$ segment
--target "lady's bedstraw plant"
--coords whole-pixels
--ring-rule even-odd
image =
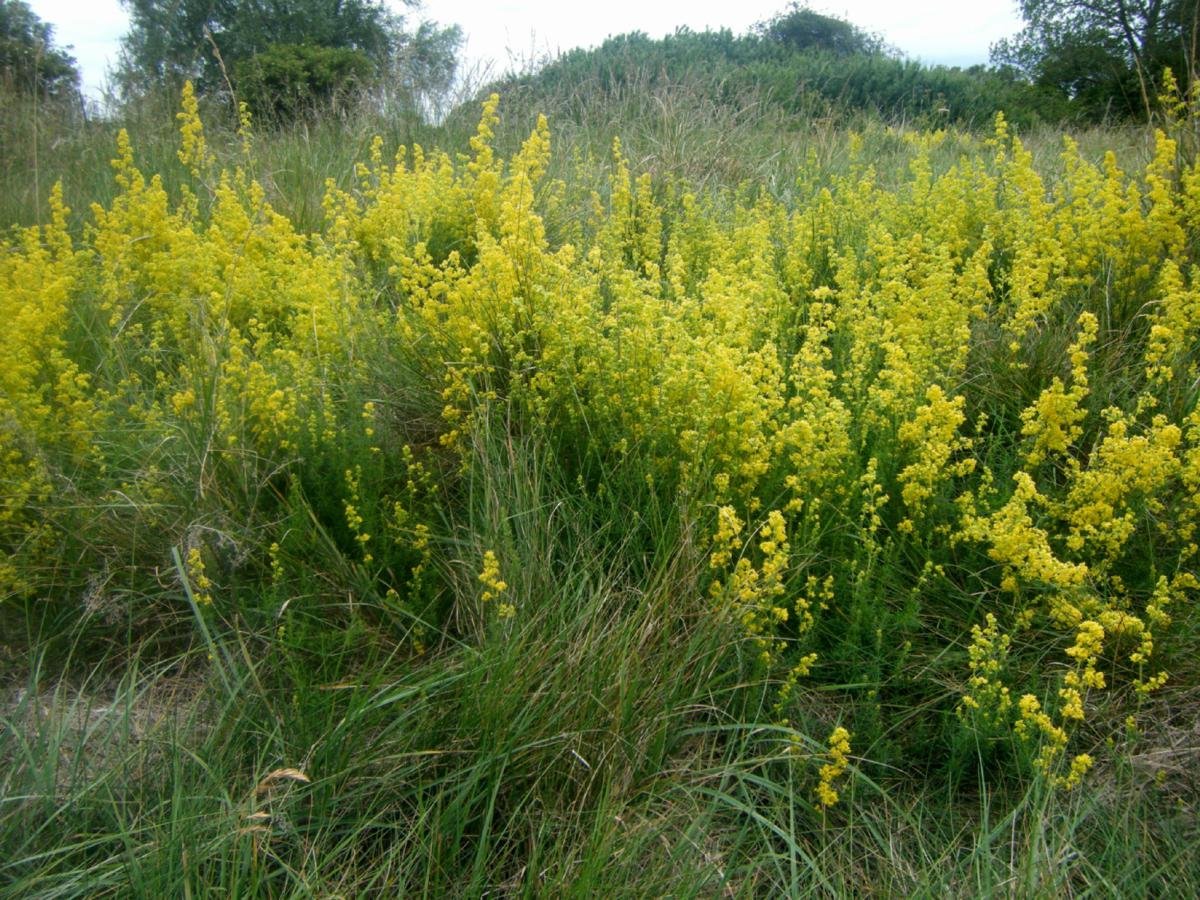
[[[497,616],[502,620],[511,619],[516,613],[516,608],[508,599],[508,585],[501,577],[500,564],[493,550],[489,550],[484,553],[482,570],[478,576],[478,580],[484,586],[479,599],[485,604],[497,600]]]
[[[472,528],[459,487],[500,433],[538,446],[579,502],[612,503],[627,514],[629,533],[597,532],[595,557],[631,579],[656,566],[701,576],[682,599],[734,628],[755,676],[771,679],[770,715],[790,723],[806,718],[808,681],[824,679],[864,746],[908,747],[906,697],[945,703],[944,727],[1015,738],[1035,771],[1065,787],[1081,781],[1096,751],[1086,738],[1127,714],[1128,698],[1162,689],[1196,599],[1200,506],[1200,413],[1196,410],[1200,175],[1167,134],[1158,137],[1142,172],[1125,171],[1113,155],[1093,162],[1071,141],[1044,167],[999,118],[987,142],[945,132],[879,131],[911,165],[900,177],[882,176],[857,152],[841,174],[806,165],[786,191],[708,190],[642,172],[618,140],[607,162],[577,155],[570,174],[540,117],[515,153],[500,151],[500,98],[489,97],[464,153],[372,143],[351,187],[327,186],[321,230],[300,233],[254,176],[256,145],[245,120],[230,165],[206,134],[191,87],[182,94],[178,170],[171,179],[142,170],[128,134],[116,138],[113,200],[94,205],[83,232],[72,234],[60,188],[51,192],[48,225],[9,232],[0,246],[0,448],[0,596],[69,601],[95,572],[119,571],[128,596],[153,596],[161,566],[199,520],[239,528],[236,583],[269,580],[273,597],[319,595],[333,575],[307,571],[322,554],[410,636],[454,625],[458,602],[439,521]],[[484,607],[509,620],[518,610],[491,549],[471,576]],[[816,800],[828,807],[848,766],[848,732],[833,733]],[[184,563],[192,587],[204,584],[201,556]],[[836,685],[870,684],[877,691],[864,702]]]
[[[819,773],[819,781],[815,789],[818,807],[823,810],[830,808],[838,802],[839,794],[834,786],[845,773],[849,764],[849,755],[851,751],[850,740],[851,734],[843,727],[838,725],[830,735],[828,741],[827,762],[821,766]]]

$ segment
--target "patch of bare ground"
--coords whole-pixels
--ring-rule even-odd
[[[53,773],[56,796],[66,796],[75,784],[86,783],[120,765],[130,777],[152,766],[168,743],[203,726],[204,682],[202,673],[159,674],[132,684],[129,680],[81,681],[65,678],[33,684],[11,682],[0,687],[0,714],[9,739],[0,741],[0,766],[25,765]],[[157,742],[158,735],[169,739]],[[135,763],[132,771],[125,763]]]
[[[1135,773],[1162,792],[1162,797],[1178,809],[1200,810],[1200,780],[1195,776],[1200,769],[1200,685],[1174,689],[1165,689],[1155,696],[1155,702],[1149,705],[1147,715],[1134,720],[1140,738],[1130,760]],[[1200,833],[1200,817],[1194,816],[1196,829]]]

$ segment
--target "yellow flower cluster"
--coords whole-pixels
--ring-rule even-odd
[[[910,532],[924,519],[926,506],[934,497],[939,484],[945,480],[970,474],[975,468],[975,458],[963,455],[970,449],[970,440],[957,432],[965,419],[963,397],[947,398],[941,386],[931,385],[926,394],[927,404],[918,409],[914,418],[898,429],[899,441],[916,458],[900,472],[901,497],[910,515],[898,525],[900,532]]]
[[[839,793],[834,787],[835,782],[845,774],[849,764],[849,755],[851,751],[850,741],[851,735],[843,726],[837,726],[828,738],[828,762],[822,765],[819,772],[819,781],[815,789],[819,808],[826,809],[836,804],[839,799]]]
[[[68,210],[63,202],[61,185],[55,185],[49,198],[50,220],[44,228],[30,228],[17,232],[12,243],[0,241],[0,349],[0,511],[0,538],[6,551],[0,556],[0,599],[11,593],[29,593],[34,589],[25,572],[41,564],[50,549],[51,530],[34,509],[49,502],[55,487],[55,459],[74,469],[94,462],[93,439],[98,417],[91,393],[92,379],[69,354],[67,335],[73,320],[75,296],[84,286],[85,253],[75,249],[67,228]]]
[[[1106,563],[1115,560],[1135,531],[1138,520],[1130,501],[1140,497],[1147,512],[1156,516],[1164,512],[1164,505],[1158,494],[1179,475],[1179,460],[1174,454],[1182,439],[1180,428],[1157,415],[1141,435],[1129,436],[1130,423],[1125,417],[1117,414],[1094,452],[1088,468],[1073,467],[1070,487],[1065,499],[1066,519],[1069,529],[1066,542],[1070,550],[1081,551],[1090,546]]]
[[[1006,721],[1011,704],[1009,689],[1003,684],[1002,678],[1012,638],[1005,634],[1000,633],[995,615],[989,612],[986,616],[986,625],[982,628],[977,624],[972,626],[972,642],[968,648],[970,676],[967,689],[960,700],[959,714],[972,710],[985,721],[993,724]]]
[[[786,645],[778,636],[779,627],[790,619],[785,596],[787,589],[785,581],[791,551],[784,516],[779,510],[770,510],[766,521],[757,531],[758,543],[744,546],[726,579],[713,581],[710,588],[712,595],[729,603],[733,614],[747,635],[751,637],[758,652],[758,660],[764,669],[769,669],[779,658]],[[715,569],[726,568],[739,544],[743,525],[729,507],[722,507],[718,514],[718,529],[714,539],[714,550],[710,557],[710,566]],[[810,616],[801,626],[807,628],[811,621]],[[800,665],[805,669],[812,664],[810,660]],[[751,558],[759,559],[756,566]]]
[[[211,606],[213,601],[211,592],[213,583],[206,573],[206,568],[201,550],[198,546],[194,546],[189,550],[185,561],[186,573],[191,591],[192,598],[198,606]]]
[[[1035,523],[1032,513],[1047,502],[1026,472],[1018,472],[1013,476],[1015,490],[1003,506],[988,517],[981,517],[968,509],[964,514],[961,535],[967,538],[989,543],[989,557],[1002,565],[1001,589],[1017,594],[1022,585],[1068,592],[1083,585],[1089,575],[1086,564],[1065,561],[1056,556],[1050,542],[1049,534]]]
[[[209,176],[216,161],[208,149],[199,112],[199,104],[192,84],[189,80],[182,88],[181,109],[177,116],[180,126],[181,144],[178,154],[179,161],[190,171],[194,178],[201,179]]]
[[[508,585],[501,577],[500,564],[493,550],[486,550],[483,559],[483,567],[477,579],[485,586],[480,599],[484,603],[499,599],[507,595]],[[516,612],[515,606],[506,600],[500,600],[497,614],[500,619],[508,619],[513,617]]]
[[[362,476],[362,466],[357,466],[352,470],[346,470],[344,478],[347,490],[347,497],[344,502],[344,508],[346,524],[362,553],[362,561],[365,566],[373,562],[373,557],[368,548],[371,540],[371,535],[363,530],[364,520],[359,508],[361,501],[359,488]]]
[[[1088,311],[1080,315],[1078,339],[1071,346],[1068,354],[1071,362],[1072,384],[1069,392],[1058,377],[1054,377],[1050,386],[1043,390],[1035,403],[1022,412],[1022,434],[1032,442],[1025,456],[1027,467],[1036,467],[1048,458],[1063,457],[1083,433],[1082,423],[1086,414],[1083,404],[1088,395],[1088,377],[1087,373],[1088,347],[1095,342],[1098,331],[1098,319]]]

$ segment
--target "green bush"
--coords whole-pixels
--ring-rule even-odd
[[[264,52],[238,62],[235,67],[235,85],[240,98],[245,101],[256,118],[271,121],[289,121],[318,108],[325,108],[354,94],[373,75],[374,65],[365,54],[357,50],[301,44],[273,44]]]

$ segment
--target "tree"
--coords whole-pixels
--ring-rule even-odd
[[[1130,115],[1149,114],[1163,70],[1170,67],[1181,80],[1196,78],[1199,5],[1196,0],[1018,0],[1026,26],[1020,34],[993,47],[992,56],[994,63],[1013,69],[1040,86],[1056,89],[1072,99],[1083,113],[1094,118],[1115,114]]]
[[[78,96],[80,78],[75,59],[65,51],[54,46],[53,26],[42,21],[23,0],[0,0],[0,86],[12,88],[23,93],[38,93],[47,98],[72,98]]]
[[[200,91],[220,89],[234,64],[274,45],[312,45],[360,51],[377,64],[390,58],[401,23],[379,0],[122,0],[130,15],[130,30],[123,39],[122,81],[164,83],[173,87],[189,78]]]
[[[864,31],[849,22],[833,17],[823,15],[793,2],[788,10],[759,25],[757,31],[763,38],[780,44],[794,51],[819,50],[841,56],[881,53],[884,49],[884,44],[879,38]]]
[[[462,42],[462,31],[456,26],[442,27],[429,22],[422,22],[415,31],[406,34],[393,59],[386,85],[392,97],[409,108],[427,113],[437,113],[438,103],[445,99],[454,82],[457,71],[459,49]]]
[[[228,88],[240,73],[253,82],[252,91],[287,78],[289,71],[302,82],[283,86],[286,107],[299,97],[335,92],[351,80],[360,84],[392,74],[393,67],[419,42],[441,54],[438,71],[453,70],[454,54],[461,40],[458,30],[423,26],[416,34],[405,33],[403,18],[392,13],[382,0],[121,0],[130,13],[131,28],[123,40],[123,60],[116,79],[127,98],[158,86],[174,90],[186,79],[192,80],[200,92],[214,93]],[[406,6],[416,7],[418,0],[403,0]],[[253,61],[266,55],[261,65]]]

